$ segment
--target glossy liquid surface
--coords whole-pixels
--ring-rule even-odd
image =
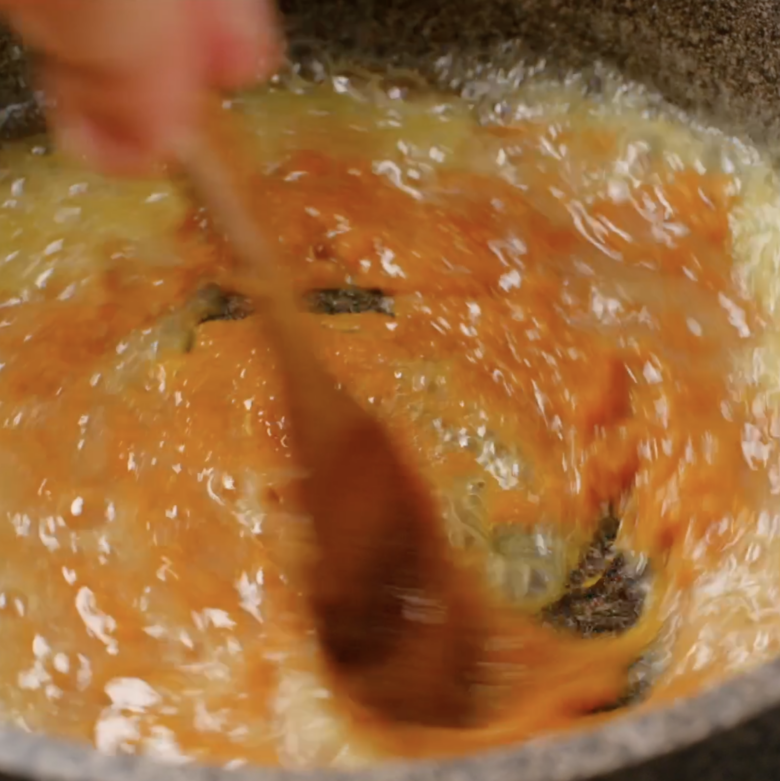
[[[0,288],[0,543],[4,552],[0,578],[0,701],[5,718],[28,728],[94,742],[101,750],[141,752],[176,761],[352,765],[391,754],[458,753],[585,722],[624,694],[634,661],[652,659],[655,681],[648,703],[686,694],[775,654],[780,643],[777,420],[772,270],[778,240],[771,229],[778,199],[771,174],[739,145],[625,108],[615,116],[571,87],[538,91],[501,126],[477,123],[466,102],[423,92],[404,99],[337,78],[331,86],[276,87],[237,105],[258,127],[258,200],[302,297],[319,289],[381,290],[383,311],[307,315],[320,356],[349,393],[380,416],[440,502],[453,542],[512,594],[521,620],[560,597],[568,574],[610,510],[621,522],[618,545],[647,566],[648,595],[640,621],[625,634],[584,639],[536,625],[527,637],[526,668],[512,667],[513,705],[484,730],[462,735],[366,724],[331,690],[290,565],[289,544],[306,525],[296,508],[297,467],[289,447],[285,400],[259,317],[201,322],[225,309],[199,292],[226,268],[227,254],[202,213],[194,212],[167,183],[107,183],[27,147],[3,151]],[[523,552],[517,561],[490,553],[496,533],[508,529]]]

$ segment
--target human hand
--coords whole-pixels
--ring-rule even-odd
[[[29,47],[41,55],[40,84],[52,105],[48,114],[56,142],[67,152],[108,174],[145,174],[167,159],[181,135],[189,131],[195,119],[198,97],[205,88],[236,88],[271,76],[283,58],[283,44],[273,0],[0,0],[0,10]]]

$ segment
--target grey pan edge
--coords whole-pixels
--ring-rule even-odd
[[[476,755],[444,761],[390,762],[353,771],[280,769],[247,766],[233,770],[192,763],[175,766],[140,756],[107,756],[83,744],[25,732],[15,727],[0,728],[0,775],[35,781],[221,781],[351,781],[360,778],[370,781],[482,781],[575,781],[596,778],[619,769],[624,770],[715,737],[780,703],[780,658],[688,699],[641,713],[630,711],[595,728],[550,736]]]

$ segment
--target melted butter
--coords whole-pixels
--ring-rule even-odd
[[[393,299],[393,317],[375,313],[335,317],[309,314],[319,352],[340,383],[383,419],[440,499],[455,545],[502,527],[547,536],[544,588],[521,603],[528,611],[553,600],[610,505],[622,520],[620,546],[648,559],[655,577],[644,619],[623,637],[582,640],[545,632],[528,637],[528,674],[518,674],[516,706],[483,730],[455,735],[363,724],[332,690],[285,557],[285,542],[304,522],[295,508],[296,465],[288,447],[285,399],[259,319],[198,323],[194,294],[222,270],[226,254],[204,220],[167,183],[111,183],[21,146],[3,150],[0,285],[0,541],[5,555],[0,577],[0,700],[5,718],[31,729],[93,742],[100,750],[146,753],[170,761],[349,766],[386,754],[456,753],[589,722],[588,713],[621,695],[632,663],[650,646],[662,662],[648,705],[682,695],[775,655],[779,645],[777,349],[767,329],[776,308],[766,270],[775,262],[777,190],[761,164],[732,142],[707,140],[673,121],[646,119],[630,104],[619,116],[560,87],[513,98],[507,123],[479,125],[466,102],[429,94],[405,101],[337,79],[330,87],[275,88],[238,102],[258,131],[258,199],[301,293],[320,288],[378,288]]]

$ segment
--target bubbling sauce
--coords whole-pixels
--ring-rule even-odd
[[[339,77],[327,85],[279,82],[234,104],[258,128],[258,203],[303,300],[335,289],[352,302],[369,290],[370,311],[307,314],[319,355],[342,385],[380,417],[437,497],[453,541],[538,629],[528,634],[524,668],[510,670],[516,691],[496,722],[473,732],[425,730],[381,724],[341,698],[323,669],[309,617],[290,571],[289,543],[307,523],[296,509],[297,467],[289,446],[285,399],[260,317],[225,318],[236,310],[206,286],[229,269],[229,255],[207,219],[167,183],[114,183],[83,173],[33,144],[3,149],[0,221],[0,542],[4,554],[0,577],[0,705],[4,718],[24,728],[92,742],[101,750],[226,764],[357,765],[385,756],[457,753],[594,721],[625,694],[636,662],[651,663],[654,685],[641,708],[687,694],[775,655],[780,648],[780,539],[776,337],[773,271],[779,241],[771,231],[780,202],[773,175],[756,153],[731,140],[644,112],[640,92],[613,105],[584,97],[578,80],[516,92],[502,122],[479,122],[467,101],[422,90],[400,101],[398,92]],[[648,594],[638,623],[624,632],[586,639],[542,625],[540,616],[567,588],[567,577],[609,514],[621,521],[616,545],[643,575]],[[485,553],[500,531],[523,555]]]

